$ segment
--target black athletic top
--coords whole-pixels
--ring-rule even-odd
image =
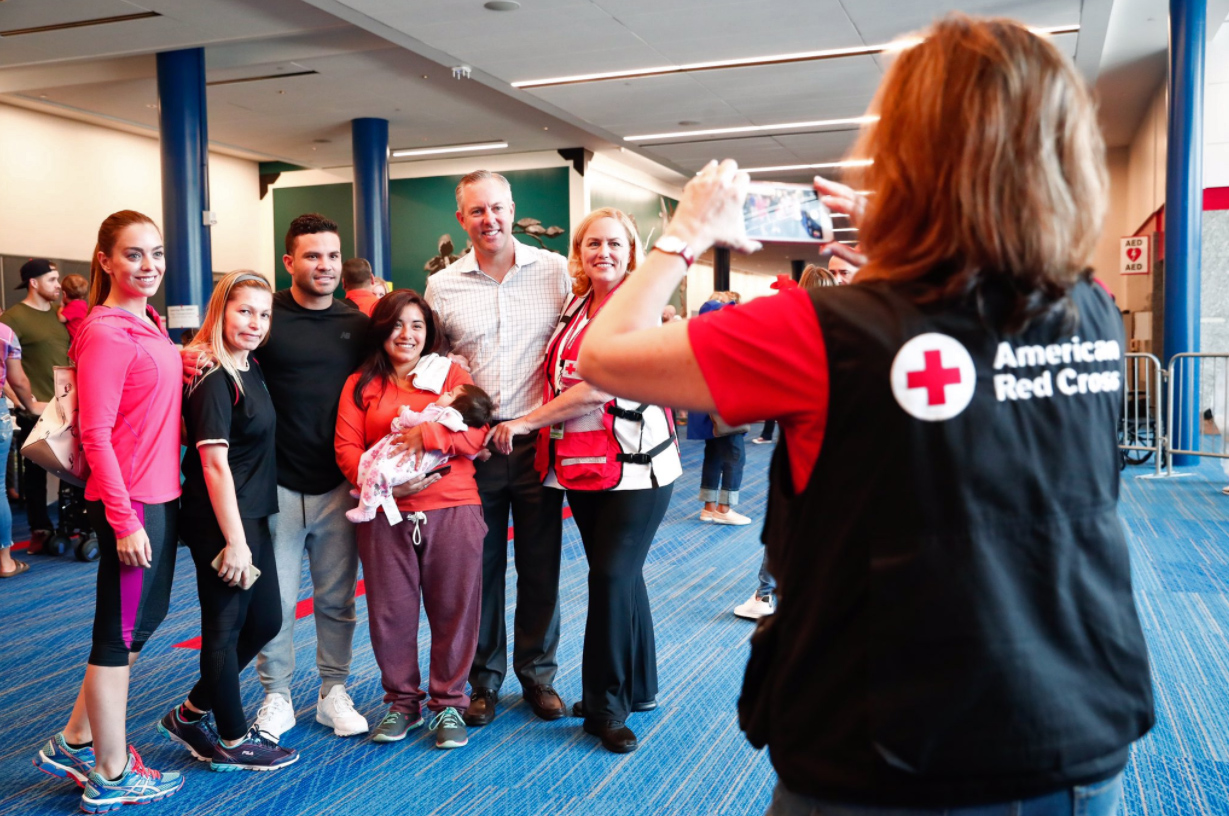
[[[275,446],[276,415],[259,366],[253,362],[248,371],[240,372],[243,394],[228,374],[217,366],[197,382],[185,388],[183,411],[188,437],[188,447],[182,463],[184,481],[180,517],[186,522],[212,516],[213,510],[204,478],[199,446],[211,442],[222,442],[228,445],[228,462],[232,473],[240,516],[246,518],[259,518],[277,513]]]
[[[369,318],[348,302],[334,299],[326,310],[306,310],[295,301],[289,289],[274,294],[270,336],[268,342],[252,355],[260,361],[278,418],[276,446],[277,484],[309,496],[327,493],[345,480],[336,463],[334,441],[338,402],[346,380],[359,366]]]

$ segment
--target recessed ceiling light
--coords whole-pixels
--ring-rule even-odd
[[[873,163],[872,160],[844,160],[840,161],[807,164],[772,166],[747,168],[740,168],[745,172],[751,173],[760,172],[779,172],[818,169],[863,166],[867,166]]]
[[[489,0],[484,4],[484,8],[493,11],[513,11],[520,8],[520,3],[515,0]]]
[[[486,150],[504,149],[508,147],[508,142],[491,142],[489,143],[481,143],[400,150],[394,150],[391,155],[395,158],[401,158],[457,152],[466,152]]]
[[[745,126],[637,135],[625,137],[625,141],[641,141],[723,135],[779,130],[808,130],[845,125],[860,125],[879,120],[877,116],[861,116],[848,118],[821,120],[765,125]]]
[[[556,77],[511,82],[512,87],[524,89],[600,81],[639,78],[672,74],[745,67],[751,67],[832,59],[859,56],[868,56],[900,50],[916,44],[917,40],[905,40],[876,45],[779,54],[745,58],[651,67],[646,68]],[[1039,35],[1045,36],[1079,32],[1080,26],[1076,25],[1029,29]]]
[[[843,232],[857,232],[859,228],[851,227],[846,228],[834,228],[833,231],[834,233]]]
[[[321,138],[317,138],[312,140],[314,144],[331,144],[333,140]]]
[[[692,127],[696,126],[700,124],[700,122],[695,120],[682,120],[677,123],[680,126],[688,127]]]

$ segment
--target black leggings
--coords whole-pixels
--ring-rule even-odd
[[[247,732],[247,721],[243,708],[238,674],[280,630],[282,617],[279,586],[268,518],[243,518],[242,522],[253,563],[261,572],[259,579],[247,590],[227,586],[210,564],[227,544],[215,519],[211,517],[199,523],[184,524],[181,535],[190,548],[195,563],[202,622],[201,677],[188,696],[189,702],[200,711],[213,711],[219,734],[226,740],[240,739]]]
[[[652,614],[642,571],[647,553],[668,506],[673,485],[663,487],[622,491],[566,491],[588,560],[589,603],[582,660],[583,701],[587,717],[626,721],[633,702],[649,702],[656,697],[658,685]]]
[[[121,565],[117,553],[117,538],[107,521],[102,501],[88,501],[87,511],[91,526],[97,535],[100,553],[97,580],[93,643],[88,662],[95,666],[124,667],[129,665],[130,653],[139,652],[164,618],[168,609],[175,566],[178,500],[159,504],[143,504],[133,500],[132,505],[150,542],[152,556],[150,568]]]

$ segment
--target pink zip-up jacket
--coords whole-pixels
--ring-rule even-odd
[[[107,520],[118,539],[130,535],[142,527],[133,503],[158,504],[180,497],[179,457],[182,392],[182,367],[180,355],[164,330],[122,309],[102,306],[91,309],[71,347],[71,357],[77,365],[79,428],[89,471],[85,492],[86,499],[103,501]],[[151,306],[146,310],[155,322],[159,318]]]

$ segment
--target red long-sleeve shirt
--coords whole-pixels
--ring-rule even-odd
[[[418,413],[440,397],[436,394],[391,383],[381,391],[381,384],[374,380],[365,390],[367,410],[356,407],[353,396],[360,374],[354,373],[346,382],[340,399],[335,441],[337,461],[344,476],[353,484],[357,484],[359,463],[363,453],[388,433],[392,422],[405,404]],[[424,448],[457,456],[450,461],[451,471],[434,484],[418,493],[398,499],[397,506],[403,512],[416,512],[481,503],[476,484],[474,463],[467,456],[474,455],[482,449],[488,427],[472,428],[463,433],[454,432],[437,423],[424,423],[418,426],[422,430]],[[473,384],[469,374],[454,363],[450,369],[442,390],[446,392],[462,384]]]

